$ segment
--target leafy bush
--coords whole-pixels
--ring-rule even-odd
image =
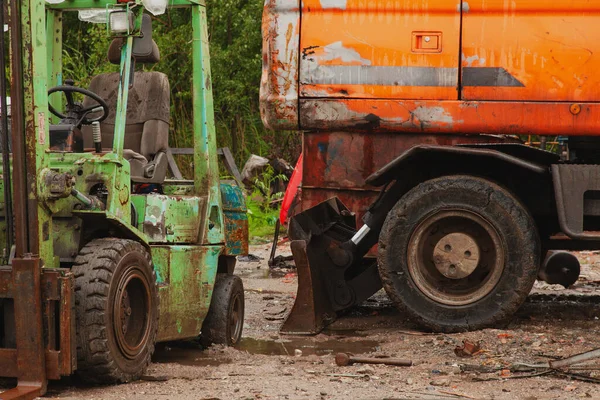
[[[274,192],[272,188],[277,187],[276,182],[281,181],[285,182],[289,179],[283,174],[277,174],[270,164],[264,172],[255,178],[254,183],[255,188],[253,192],[247,199],[248,209],[250,236],[255,237],[273,236],[276,224],[279,217],[280,204],[278,200],[283,199],[284,192]]]

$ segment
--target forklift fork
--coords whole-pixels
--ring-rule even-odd
[[[47,379],[58,379],[62,376],[69,375],[74,371],[76,364],[75,331],[75,320],[72,307],[73,289],[73,278],[68,269],[43,269],[39,258],[26,256],[20,259],[14,259],[11,266],[0,267],[0,296],[3,318],[2,324],[3,328],[4,343],[0,343],[0,370],[5,377],[14,377],[18,379],[18,386],[0,394],[0,400],[17,399],[31,399],[45,394]]]

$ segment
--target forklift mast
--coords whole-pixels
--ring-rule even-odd
[[[45,4],[44,0],[31,0],[11,1],[1,0],[2,10],[9,9],[10,60],[11,82],[11,133],[8,132],[7,115],[6,63],[9,51],[0,40],[0,87],[2,99],[2,172],[5,204],[4,211],[7,226],[3,262],[0,268],[0,315],[4,323],[0,338],[0,368],[5,376],[12,376],[18,379],[18,386],[2,394],[2,400],[35,398],[45,393],[47,380],[72,373],[76,362],[73,337],[74,321],[71,312],[73,289],[72,275],[66,269],[43,269],[45,263],[53,263],[53,247],[50,227],[51,215],[37,200],[38,195],[40,171],[47,166],[48,133],[47,126],[48,114],[47,91]],[[5,23],[4,12],[0,12],[0,27]]]

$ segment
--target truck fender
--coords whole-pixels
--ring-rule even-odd
[[[558,161],[558,156],[553,157],[552,153],[537,149],[530,148],[534,152],[523,151],[521,156],[514,155],[516,147],[522,149],[528,146],[516,144],[491,144],[487,145],[457,146],[422,145],[416,146],[411,148],[383,167],[368,177],[366,183],[373,186],[380,187],[396,179],[401,172],[407,165],[424,164],[441,167],[448,161],[458,161],[460,165],[469,162],[491,162],[495,164],[507,164],[522,168],[538,174],[546,174],[551,163]],[[535,156],[544,154],[545,158]],[[511,149],[511,154],[505,151]]]
[[[526,173],[538,176],[540,180],[551,185],[550,165],[559,161],[559,156],[552,153],[518,144],[485,144],[483,145],[453,146],[421,145],[413,147],[367,178],[367,184],[377,187],[386,186],[377,201],[373,203],[363,218],[364,222],[373,230],[378,233],[386,218],[388,213],[401,197],[414,187],[427,180],[446,175],[457,174],[467,174],[489,178],[498,183],[508,185],[509,176]]]

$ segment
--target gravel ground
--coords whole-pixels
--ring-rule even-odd
[[[596,331],[600,314],[600,295],[594,294],[600,285],[600,255],[590,252],[577,254],[582,264],[582,276],[574,288],[568,290],[538,282],[528,301],[506,328],[450,335],[421,332],[392,307],[384,293],[379,293],[370,301],[346,314],[322,334],[312,337],[279,336],[278,329],[293,303],[297,282],[293,269],[269,270],[266,262],[270,245],[252,246],[251,253],[261,259],[254,262],[239,262],[237,272],[244,280],[246,295],[246,316],[243,341],[238,349],[215,347],[204,350],[190,343],[171,343],[159,345],[145,380],[119,386],[89,387],[73,378],[50,383],[48,397],[59,399],[393,399],[529,399],[600,398],[600,385],[567,376],[547,375],[523,378],[524,372],[509,371],[515,363],[534,364],[583,352],[600,346]],[[338,351],[371,356],[388,356],[413,359],[414,367],[397,367],[359,364],[347,367],[337,367],[333,358]],[[482,347],[476,355],[466,358],[457,356],[454,349],[466,340]],[[570,371],[591,380],[600,379],[600,361],[586,370]],[[288,255],[287,244],[281,244],[279,254]]]

